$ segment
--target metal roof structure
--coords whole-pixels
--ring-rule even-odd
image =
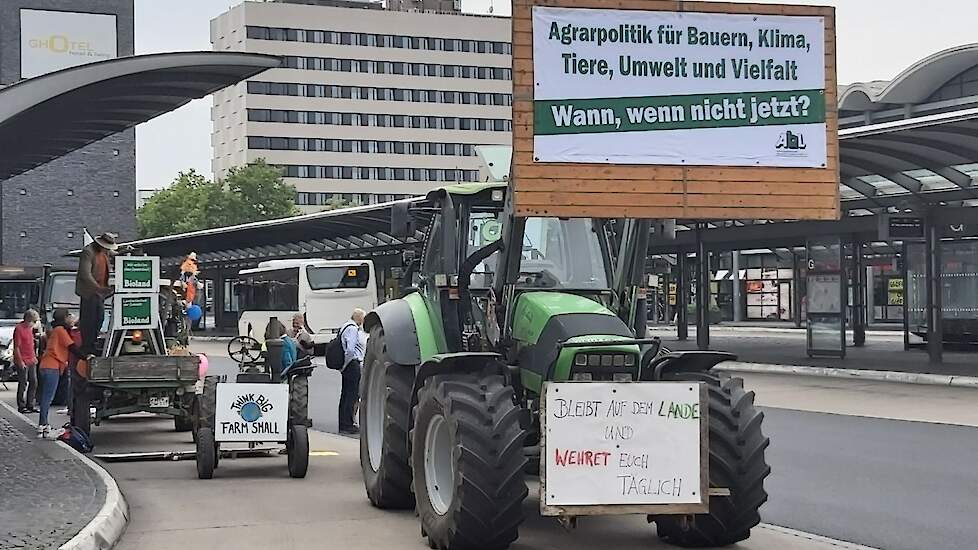
[[[197,252],[200,266],[248,267],[263,261],[273,259],[311,257],[336,259],[398,253],[406,247],[418,245],[423,237],[420,231],[412,237],[400,238],[389,235],[391,209],[393,204],[419,202],[421,197],[386,203],[333,210],[280,219],[249,223],[231,227],[202,230],[179,235],[138,240],[127,244],[161,257],[163,266],[176,266],[190,251]]]
[[[79,148],[173,110],[194,99],[200,98],[280,64],[279,57],[235,52],[178,52],[125,57],[77,66],[22,81],[0,90],[0,181],[20,174]]]

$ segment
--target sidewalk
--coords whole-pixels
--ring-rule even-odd
[[[710,350],[733,352],[741,362],[788,366],[803,366],[833,369],[861,371],[882,371],[912,374],[929,374],[947,376],[978,376],[978,354],[960,351],[945,351],[942,364],[931,364],[925,350],[918,349],[904,350],[902,333],[887,331],[869,331],[864,347],[851,347],[851,332],[844,359],[828,357],[808,357],[806,353],[806,334],[805,330],[782,328],[710,326]],[[677,340],[675,326],[650,326],[650,334],[661,338],[666,346],[673,350],[697,350],[695,327],[690,327],[687,341]]]
[[[0,549],[51,549],[61,547],[82,530],[100,511],[106,497],[106,489],[99,475],[68,449],[55,441],[36,439],[36,429],[6,407],[0,405],[0,468],[0,502]]]

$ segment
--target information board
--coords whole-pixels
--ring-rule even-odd
[[[215,441],[285,441],[287,437],[287,425],[289,402],[288,384],[279,384],[219,383],[216,392]]]
[[[127,294],[120,294],[113,297],[113,307],[112,320],[113,330],[148,329],[157,328],[159,321],[159,296],[157,292],[147,293],[137,294],[133,293]]]
[[[622,507],[621,513],[663,512],[669,510],[686,513],[706,510],[708,485],[705,399],[699,383],[665,382],[632,383],[592,382],[584,383],[567,382],[545,384],[541,417],[543,443],[541,454],[541,510],[544,515],[581,515],[609,513],[608,507]]]
[[[516,215],[710,219],[837,219],[839,215],[839,177],[835,59],[835,13],[832,7],[645,0],[513,0],[513,58],[514,104],[512,180]]]
[[[115,293],[133,293],[158,292],[160,283],[160,258],[155,256],[135,256],[121,255],[115,257]]]

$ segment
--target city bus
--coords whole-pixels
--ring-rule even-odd
[[[307,329],[317,345],[328,343],[343,324],[349,319],[354,308],[359,308],[369,312],[377,306],[377,287],[374,266],[372,260],[356,260],[291,259],[264,261],[257,268],[240,270],[235,290],[240,308],[238,331],[239,335],[249,335],[263,342],[266,327],[272,317],[276,317],[287,328],[291,328],[292,319],[297,312],[304,314]]]

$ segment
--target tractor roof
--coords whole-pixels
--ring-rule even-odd
[[[448,194],[455,195],[473,195],[491,189],[504,189],[508,186],[506,182],[480,182],[476,183],[466,183],[449,185],[435,189],[428,193],[427,198],[432,199]]]

